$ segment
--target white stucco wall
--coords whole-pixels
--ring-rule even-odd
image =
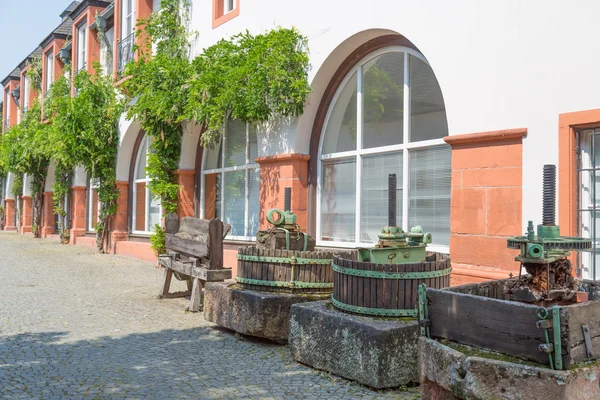
[[[558,113],[599,108],[600,76],[597,72],[600,55],[595,49],[600,34],[596,26],[596,17],[600,11],[600,2],[589,0],[570,2],[555,0],[454,0],[409,1],[383,0],[376,3],[307,0],[300,2],[268,0],[240,1],[240,15],[213,30],[211,24],[212,2],[194,1],[191,27],[200,32],[196,52],[225,36],[247,30],[255,34],[277,26],[295,27],[309,38],[312,68],[309,75],[314,91],[304,116],[284,133],[287,140],[263,141],[261,153],[296,152],[307,153],[314,114],[328,79],[341,62],[357,46],[370,38],[390,31],[400,33],[417,46],[430,63],[440,84],[445,101],[450,135],[523,127],[528,128],[528,137],[524,140],[523,201],[523,220],[541,220],[541,180],[543,163],[558,163]]]

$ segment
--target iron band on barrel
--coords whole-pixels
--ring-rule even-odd
[[[389,279],[421,279],[442,277],[450,274],[453,268],[448,268],[440,270],[415,272],[390,272],[380,271],[362,270],[342,267],[332,263],[333,271],[348,275],[363,277]]]
[[[338,301],[332,296],[331,300],[334,306],[342,310],[354,313],[361,314],[378,316],[387,317],[417,317],[417,309],[388,309],[372,308],[349,305]]]

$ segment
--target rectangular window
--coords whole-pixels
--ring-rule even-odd
[[[23,95],[23,106],[22,108],[23,114],[27,111],[29,104],[29,79],[27,75],[24,76]]]
[[[255,128],[238,120],[227,122],[223,139],[220,145],[211,150],[207,150],[204,157],[203,184],[203,207],[201,211],[202,217],[207,219],[218,218],[231,225],[231,230],[227,238],[249,240],[254,237],[259,227],[260,193],[260,168],[254,161],[258,154],[258,145]]]
[[[212,25],[213,29],[226,22],[239,15],[239,0],[213,0],[213,18]]]
[[[77,71],[83,70],[86,66],[86,34],[87,28],[85,24],[78,27],[77,32]]]
[[[122,17],[121,40],[127,37],[134,33],[135,25],[136,22],[135,17],[135,0],[123,0],[122,5]]]
[[[588,129],[577,132],[579,148],[578,177],[579,182],[578,205],[578,216],[579,236],[586,238],[592,238],[592,250],[588,252],[576,252],[578,270],[576,275],[586,279],[600,280],[600,272],[597,268],[600,264],[600,152],[600,128]]]
[[[53,81],[53,69],[54,57],[52,51],[51,51],[46,54],[45,58],[46,64],[45,89],[46,94],[50,89],[50,87]]]

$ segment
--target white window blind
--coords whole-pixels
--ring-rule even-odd
[[[408,230],[412,225],[422,225],[426,232],[432,232],[434,244],[447,248],[449,242],[451,151],[442,138],[448,134],[445,110],[440,88],[431,68],[423,56],[412,49],[395,46],[378,50],[364,58],[351,70],[338,89],[330,105],[324,126],[320,145],[317,190],[317,240],[320,245],[358,246],[377,242],[380,229],[388,224],[388,175],[396,174],[397,189],[396,204],[396,225]]]

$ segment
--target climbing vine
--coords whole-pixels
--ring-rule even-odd
[[[3,137],[0,152],[2,163],[6,169],[16,175],[15,181],[13,185],[13,192],[18,203],[19,210],[21,210],[21,198],[23,190],[23,174],[27,175],[32,197],[33,214],[32,225],[35,237],[40,237],[40,230],[36,229],[41,225],[42,205],[43,194],[47,172],[51,156],[47,138],[50,125],[42,122],[42,106],[39,95],[41,87],[41,60],[35,59],[28,64],[26,75],[33,93],[32,104],[27,111],[23,110],[22,121],[8,130]]]
[[[247,32],[219,41],[190,62],[189,53],[193,32],[188,32],[189,0],[161,0],[161,11],[138,23],[144,28],[137,31],[137,60],[128,64],[124,74],[127,78],[120,87],[129,100],[128,118],[139,120],[142,128],[151,138],[146,171],[150,179],[150,189],[154,197],[159,199],[165,213],[176,212],[179,187],[173,175],[179,164],[184,121],[192,121],[202,128],[201,144],[210,147],[219,141],[225,121],[231,117],[249,123],[261,123],[280,116],[288,117],[301,115],[310,90],[308,79],[309,61],[306,38],[293,29],[280,28],[255,36]],[[161,236],[157,229],[155,236]]]
[[[189,18],[189,0],[161,0],[161,12],[152,14],[138,23],[143,29],[137,29],[134,51],[138,51],[138,59],[127,64],[124,75],[129,77],[121,86],[131,104],[127,111],[128,118],[139,120],[141,127],[151,138],[146,172],[151,179],[149,185],[152,195],[160,199],[161,205],[166,213],[176,212],[179,187],[175,180],[173,173],[178,167],[181,150],[181,140],[183,132],[182,122],[185,118],[185,107],[188,95],[188,82],[191,71],[191,64],[189,58],[190,34],[186,29]],[[155,54],[150,54],[153,44],[156,50]]]
[[[63,76],[52,84],[46,110],[52,121],[52,129],[50,141],[56,166],[54,188],[55,212],[61,220],[61,237],[66,241],[68,237],[65,227],[65,199],[68,194],[72,172],[80,164],[88,173],[89,178],[98,183],[96,188],[101,206],[99,218],[100,222],[96,225],[99,249],[103,251],[108,247],[112,216],[116,213],[116,203],[118,196],[116,185],[116,159],[118,144],[118,120],[123,111],[122,102],[118,99],[111,77],[103,74],[99,63],[94,63],[95,74],[90,74],[86,71],[78,72],[73,81],[76,96],[70,96],[71,82]]]
[[[280,117],[296,117],[302,113],[310,90],[308,81],[309,59],[307,48],[307,39],[295,29],[277,28],[263,34],[253,35],[247,32],[236,35],[229,39],[224,39],[207,49],[193,61],[193,70],[186,109],[188,118],[202,125],[206,130],[201,138],[201,145],[210,146],[221,138],[225,119],[239,119],[247,123],[258,124]]]
[[[84,71],[77,74],[74,79],[74,86],[77,94],[71,101],[70,109],[71,113],[67,120],[70,125],[70,129],[65,140],[69,141],[69,146],[75,161],[84,167],[88,173],[89,178],[97,183],[96,189],[101,206],[99,216],[100,222],[95,226],[98,233],[100,250],[105,251],[109,243],[109,236],[112,218],[116,212],[117,206],[118,191],[116,187],[116,159],[119,141],[118,128],[118,120],[123,111],[123,104],[118,98],[113,86],[112,78],[102,73],[100,65],[96,62],[94,66],[96,73],[92,75]]]

